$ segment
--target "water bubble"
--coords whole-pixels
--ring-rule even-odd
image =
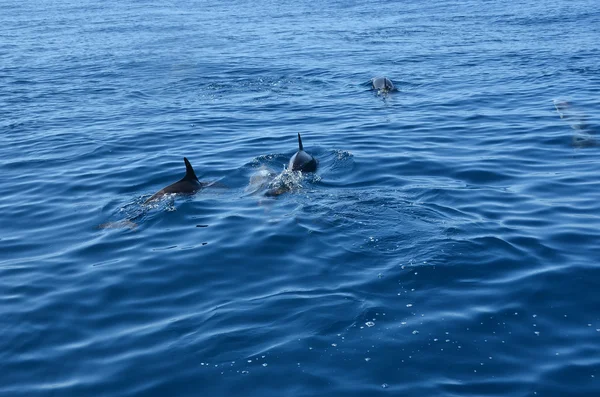
[[[368,327],[372,327],[376,324],[374,322],[370,321],[366,322],[365,325],[367,325]]]
[[[249,371],[245,370],[244,370],[240,373],[245,374],[249,374]]]
[[[409,308],[413,306],[412,304],[407,304],[406,307],[410,307]]]
[[[365,358],[366,363],[367,362],[371,360],[371,358],[367,357],[368,358]]]
[[[263,363],[262,365],[263,367],[267,367],[268,364],[267,363]]]
[[[383,388],[387,388],[390,386],[386,383],[384,383],[380,386]]]
[[[413,336],[414,335],[419,334],[419,331],[417,330],[413,330],[415,331],[412,331]]]

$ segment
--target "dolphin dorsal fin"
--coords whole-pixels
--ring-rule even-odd
[[[186,157],[184,157],[184,161],[186,168],[186,174],[184,178],[182,179],[187,180],[198,181],[198,179],[196,175],[192,166]]]
[[[299,151],[303,151],[303,146],[301,138],[300,133],[298,133],[298,139],[299,147]]]

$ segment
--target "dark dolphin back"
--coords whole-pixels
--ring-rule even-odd
[[[186,168],[186,173],[184,177],[180,180],[169,185],[165,187],[153,195],[147,200],[146,199],[145,204],[158,199],[162,197],[167,194],[192,194],[201,189],[203,185],[198,179],[193,168],[188,159],[184,157],[184,161]]]
[[[198,182],[199,181],[191,164],[186,157],[184,157],[184,161],[186,168],[186,173],[183,179],[182,180]]]
[[[294,171],[311,172],[315,172],[317,167],[317,162],[315,158],[306,152],[304,151],[302,142],[300,134],[298,132],[298,138],[299,150],[293,155],[288,164],[288,168]]]
[[[395,89],[394,85],[390,79],[384,76],[382,77],[377,77],[372,79],[372,86],[374,89],[386,91],[394,91]]]

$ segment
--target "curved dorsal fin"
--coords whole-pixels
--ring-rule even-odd
[[[301,138],[300,133],[298,133],[298,139],[299,147],[299,151],[303,151],[303,146]]]
[[[187,180],[198,181],[198,179],[196,175],[192,166],[186,157],[184,157],[184,161],[186,168],[186,174],[184,178],[182,179]]]

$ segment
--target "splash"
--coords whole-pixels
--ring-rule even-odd
[[[271,197],[280,195],[287,192],[299,191],[302,187],[303,173],[300,171],[293,171],[288,169],[284,169],[284,171],[275,177],[270,183],[267,191],[264,195]]]

